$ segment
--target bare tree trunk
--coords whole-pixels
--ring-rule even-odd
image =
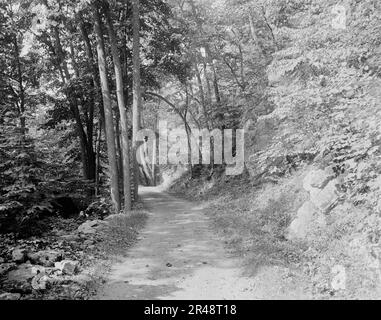
[[[96,142],[96,157],[95,168],[96,166],[95,173],[95,196],[98,196],[99,194],[100,180],[100,154],[101,142],[102,130],[102,126],[101,122],[102,120],[100,117],[98,128],[98,130]]]
[[[16,35],[15,37],[14,35],[14,42],[15,58],[17,66],[17,73],[19,89],[19,108],[20,124],[22,139],[23,144],[24,146],[26,130],[25,107],[25,92],[23,82],[23,80],[21,64],[19,52],[19,48]]]
[[[211,53],[210,47],[207,44],[205,47],[207,58],[208,61],[211,66],[213,73],[213,83],[215,98],[217,103],[219,104],[221,101],[219,89],[217,72],[214,60]]]
[[[100,103],[99,104],[99,110],[101,118],[101,125],[103,126],[103,130],[105,133],[105,121],[104,110],[102,102],[100,98],[99,91],[100,86],[97,69],[96,63],[93,52],[91,43],[88,32],[84,24],[83,20],[81,20],[80,27],[81,34],[84,42],[85,44],[86,53],[88,58],[88,62],[90,65],[92,71],[93,89],[94,87],[95,96],[95,100]],[[83,19],[82,16],[81,19]]]
[[[116,36],[108,8],[106,6],[105,12],[106,20],[110,42],[113,59],[116,82],[116,92],[119,110],[121,130],[122,131],[121,144],[121,151],[120,156],[122,159],[123,179],[124,201],[124,209],[125,213],[130,212],[132,207],[131,200],[131,190],[130,167],[130,149],[128,137],[128,123],[126,107],[124,95],[123,72],[118,50]]]
[[[204,60],[207,58],[204,58],[203,61],[203,68],[205,80],[207,88],[207,101],[209,105],[212,101],[212,96],[211,87],[207,71],[207,67],[208,65],[206,61]]]
[[[67,89],[65,93],[69,102],[69,105],[74,117],[76,123],[77,131],[80,141],[80,145],[81,157],[83,169],[83,176],[85,179],[92,180],[95,176],[94,172],[91,172],[91,168],[95,168],[95,164],[90,165],[90,161],[94,160],[92,145],[88,145],[88,138],[84,129],[80,114],[76,93],[73,90]],[[62,75],[62,79],[65,84],[70,80],[70,75],[69,70],[65,58],[65,54],[63,50],[60,38],[58,27],[54,27],[54,32],[57,62],[57,67],[60,71]],[[92,132],[88,132],[88,135],[92,134]]]
[[[254,20],[252,12],[250,12],[248,16],[249,17],[250,33],[251,37],[254,42],[256,46],[260,46],[258,44],[258,39],[256,35],[254,23]]]
[[[136,159],[136,155],[138,147],[137,134],[140,128],[140,117],[141,103],[140,62],[140,0],[132,0],[133,14],[133,108],[132,112],[133,116],[133,148],[134,170],[135,174],[134,181],[134,195],[136,200],[138,197],[138,185],[139,173],[138,164]]]
[[[103,99],[103,103],[105,114],[105,126],[107,134],[106,135],[108,155],[110,170],[111,196],[114,206],[115,212],[119,214],[120,208],[120,198],[118,182],[118,174],[114,131],[111,98],[107,76],[105,52],[103,36],[101,26],[101,20],[97,6],[93,3],[94,24],[97,43],[98,65]]]
[[[196,76],[198,84],[199,91],[202,109],[203,114],[205,119],[205,123],[208,130],[209,128],[209,118],[207,112],[205,97],[201,76],[200,72],[198,68],[198,64],[196,60],[195,66]]]
[[[120,117],[118,113],[115,118],[115,129],[116,145],[117,153],[116,151],[117,156],[117,160],[119,177],[119,186],[123,188],[123,160],[121,143],[120,134],[121,136],[120,125]]]
[[[157,138],[156,134],[157,130],[158,114],[157,112],[155,115],[154,131],[155,133],[155,138],[153,142],[152,163],[152,172],[153,186],[156,186],[156,168],[157,144]]]
[[[143,147],[139,149],[140,151],[141,166],[145,177],[147,186],[149,186],[153,185],[153,179],[150,168],[149,168],[147,164],[148,152],[148,145],[147,141],[144,141],[143,143]]]
[[[187,136],[188,149],[188,161],[191,165],[191,157],[189,157],[191,154],[192,149],[191,148],[191,142],[192,130],[187,120],[187,110],[183,113],[171,102],[167,99],[161,95],[153,92],[146,91],[144,95],[149,95],[158,98],[163,101],[167,104],[179,115],[183,122]],[[200,153],[201,155],[201,149],[199,149]],[[188,94],[187,95],[189,98]]]

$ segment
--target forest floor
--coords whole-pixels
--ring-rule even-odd
[[[204,208],[205,204],[189,201],[167,193],[161,188],[142,188],[141,195],[145,208],[149,211],[147,225],[140,233],[138,242],[128,250],[127,255],[112,266],[106,282],[98,292],[94,299],[227,299],[309,299],[305,284],[298,276],[296,271],[284,266],[267,265],[260,268],[254,274],[246,275],[242,259],[235,251],[228,248],[222,236],[217,233]]]
[[[136,208],[131,215],[110,215],[101,221],[95,216],[87,220],[83,217],[75,217],[68,219],[54,217],[49,220],[50,224],[46,226],[47,230],[43,234],[24,239],[17,238],[12,234],[5,234],[0,236],[0,300],[77,300],[88,299],[97,292],[97,288],[102,284],[109,269],[117,257],[123,256],[129,247],[136,241],[140,229],[144,226],[146,219],[146,214],[144,210]]]

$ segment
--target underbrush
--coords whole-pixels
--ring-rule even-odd
[[[142,229],[146,222],[148,216],[146,211],[139,209],[134,211],[130,214],[118,214],[112,215],[106,218],[107,224],[103,227],[101,231],[103,236],[103,240],[101,244],[102,249],[110,255],[120,255],[124,256],[127,252],[126,253],[126,248],[130,247],[137,239],[139,229]]]
[[[253,187],[247,177],[229,177],[222,175],[218,177],[214,176],[210,179],[203,178],[191,179],[189,174],[185,174],[175,182],[169,191],[184,196],[189,199],[207,201],[207,206],[206,210],[218,231],[222,234],[226,244],[231,251],[244,258],[247,273],[252,275],[264,266],[298,266],[301,261],[301,257],[305,247],[303,243],[289,242],[285,238],[288,227],[290,223],[295,204],[295,199],[299,196],[297,191],[290,182],[283,190],[277,191],[270,186]]]
[[[265,266],[284,266],[294,270],[306,279],[308,290],[315,299],[379,299],[381,295],[381,251],[380,247],[381,231],[381,223],[377,210],[361,205],[355,205],[343,196],[334,208],[324,214],[325,225],[313,224],[307,238],[290,240],[287,235],[290,224],[297,214],[298,210],[310,197],[303,187],[303,182],[308,166],[274,183],[264,183],[256,186],[246,177],[227,177],[223,175],[206,178],[202,176],[192,180],[189,174],[185,174],[174,183],[169,191],[193,200],[205,201],[207,211],[216,228],[223,237],[225,243],[232,252],[244,258],[247,272],[252,275]]]

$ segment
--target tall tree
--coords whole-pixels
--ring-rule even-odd
[[[137,198],[138,192],[138,183],[139,173],[137,161],[136,159],[138,146],[137,135],[140,128],[140,121],[141,99],[141,90],[140,57],[140,0],[132,0],[133,16],[133,108],[132,112],[133,122],[133,150],[134,172],[134,190],[135,198]]]
[[[121,208],[118,181],[118,170],[116,154],[115,138],[110,90],[107,77],[106,57],[105,53],[101,18],[98,9],[98,2],[92,2],[94,22],[95,32],[97,43],[98,64],[101,86],[105,116],[105,120],[106,136],[108,156],[110,171],[111,196],[114,207],[116,213],[119,213]]]
[[[116,82],[116,92],[120,115],[121,135],[122,133],[121,141],[122,147],[121,145],[122,152],[121,156],[123,160],[123,173],[124,207],[125,212],[130,211],[131,209],[131,203],[130,158],[130,149],[128,135],[128,123],[125,100],[124,93],[123,76],[123,72],[118,50],[116,35],[115,33],[108,6],[104,5],[104,10],[111,48],[113,59]]]

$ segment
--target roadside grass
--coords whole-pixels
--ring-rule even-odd
[[[100,244],[102,248],[108,255],[125,256],[128,248],[136,242],[139,232],[145,225],[148,215],[146,211],[142,209],[135,210],[130,214],[116,214],[105,218],[108,223],[103,226],[101,231],[103,240]]]
[[[288,201],[287,197],[283,195],[278,199],[269,201],[268,205],[263,208],[248,208],[248,204],[254,195],[250,192],[234,199],[224,196],[219,197],[211,202],[207,210],[214,223],[215,227],[224,237],[226,245],[234,252],[243,257],[247,273],[253,275],[258,272],[262,266],[288,266],[293,263],[297,263],[301,260],[302,246],[288,242],[285,237],[286,230],[292,217],[285,211]]]
[[[206,212],[210,217],[217,232],[221,235],[229,251],[244,258],[245,272],[249,275],[254,275],[264,266],[275,266],[296,267],[300,265],[303,253],[306,249],[303,243],[286,241],[287,229],[292,219],[292,215],[295,209],[295,198],[303,197],[297,191],[294,180],[287,183],[281,188],[270,186],[253,187],[245,178],[222,176],[218,178],[207,179],[203,178],[197,179],[191,179],[185,175],[177,180],[169,191],[192,200],[199,200],[205,202]]]
[[[103,258],[95,261],[89,269],[89,279],[86,284],[87,297],[95,296],[102,286],[107,280],[107,276],[113,264],[121,258],[126,256],[130,247],[137,241],[140,230],[144,227],[148,217],[148,212],[140,208],[132,211],[131,214],[117,214],[111,215],[106,218],[107,224],[104,224],[100,229],[101,241],[97,243],[97,250],[102,253]]]

